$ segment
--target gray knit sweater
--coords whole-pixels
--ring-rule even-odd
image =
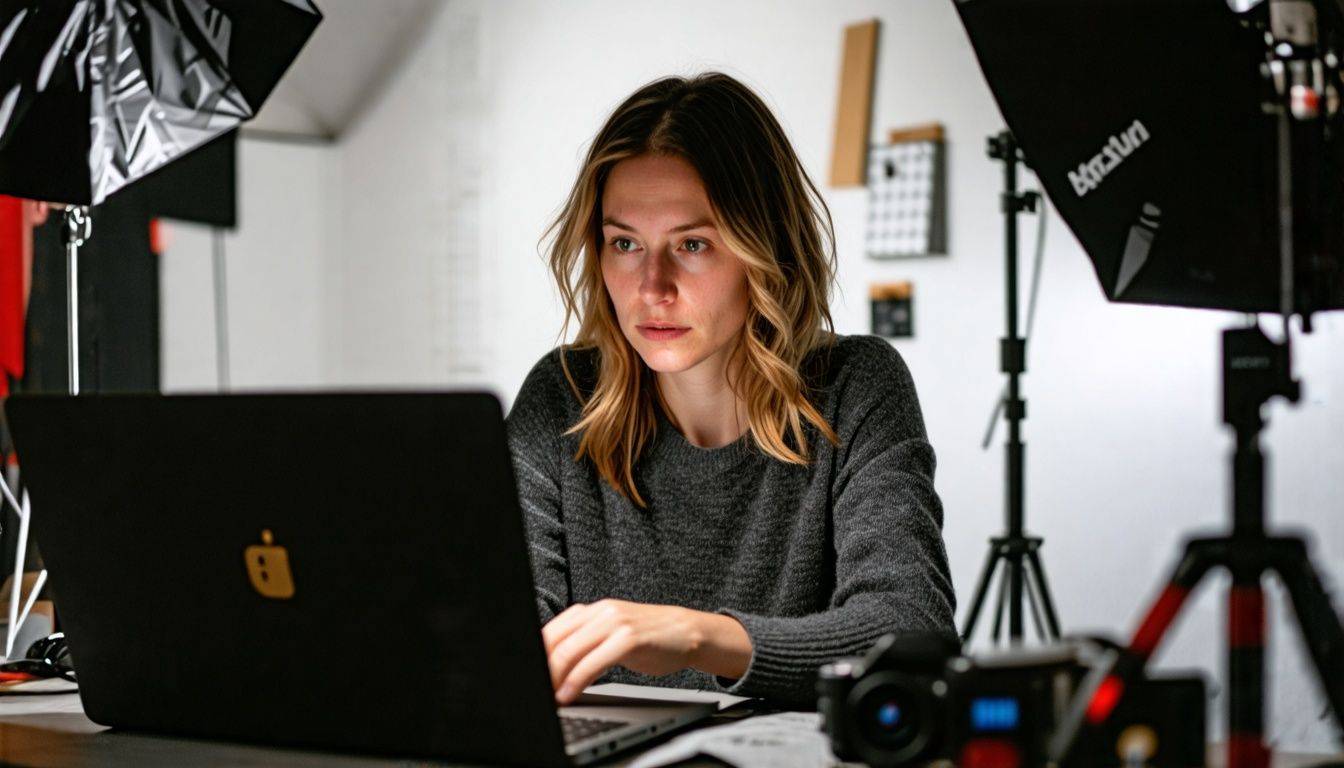
[[[838,447],[810,432],[813,461],[805,466],[786,464],[761,453],[747,436],[722,448],[702,449],[688,442],[660,412],[656,436],[637,466],[636,478],[648,507],[640,509],[601,480],[589,461],[576,462],[577,436],[562,434],[579,419],[581,407],[561,371],[558,348],[544,357],[529,374],[508,417],[508,433],[530,545],[540,614],[543,623],[571,604],[610,597],[646,603],[671,604],[734,616],[746,628],[754,648],[749,667],[740,681],[723,680],[692,669],[655,679],[617,667],[602,680],[721,690],[796,704],[814,703],[817,666],[839,656],[861,653],[884,633],[899,630],[929,630],[953,633],[954,596],[941,534],[942,508],[933,486],[935,461],[908,369],[897,352],[879,337],[842,337],[809,357],[802,369],[821,412],[840,437]],[[591,392],[598,354],[592,349],[564,351],[582,392]]]

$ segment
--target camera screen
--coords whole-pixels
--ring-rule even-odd
[[[971,700],[970,717],[972,731],[980,733],[989,732],[998,733],[1016,730],[1020,722],[1020,709],[1018,699],[1010,697],[981,697]]]

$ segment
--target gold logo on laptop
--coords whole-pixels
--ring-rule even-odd
[[[275,545],[271,530],[262,530],[262,545],[249,545],[244,552],[248,575],[252,586],[262,597],[282,600],[291,598],[295,591],[287,551],[284,547]]]

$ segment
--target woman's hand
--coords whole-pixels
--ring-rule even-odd
[[[557,703],[568,704],[612,666],[619,665],[648,675],[663,675],[688,667],[729,678],[739,678],[745,673],[752,651],[750,639],[742,625],[731,617],[674,606],[644,604],[606,598],[591,604],[575,604],[549,621],[542,632]]]

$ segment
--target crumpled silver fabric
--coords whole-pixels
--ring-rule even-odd
[[[57,37],[50,42],[36,73],[10,72],[18,77],[6,77],[6,51],[22,34],[43,0],[30,0],[0,32],[0,147],[21,122],[24,103],[42,96],[55,77],[73,75],[80,93],[88,93],[90,142],[88,148],[92,204],[96,205],[121,188],[253,117],[260,105],[251,105],[229,76],[232,21],[212,0],[77,0],[70,9]],[[253,0],[259,3],[280,2],[318,15],[310,0]]]

